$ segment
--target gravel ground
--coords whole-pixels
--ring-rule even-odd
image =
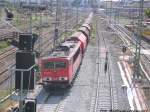
[[[89,44],[83,60],[82,64],[78,73],[78,76],[75,81],[74,85],[71,89],[69,93],[67,98],[67,102],[64,108],[64,112],[87,112],[91,111],[91,108],[93,108],[91,103],[92,99],[92,95],[95,90],[94,89],[94,85],[97,84],[96,79],[96,77],[95,79],[97,73],[96,70],[97,45],[96,44],[90,44]],[[114,88],[114,102],[115,106],[114,109],[123,110],[129,110],[130,108],[127,97],[126,92],[124,93],[121,87],[123,84],[120,74],[120,71],[117,64],[118,58],[118,46],[115,46],[115,43],[111,44],[110,41],[107,41],[109,46],[110,52],[113,53],[111,57],[111,65],[110,63],[112,77],[113,77]],[[104,37],[109,40],[113,41],[115,40],[112,40],[108,37],[114,37],[108,33],[106,34],[105,32]],[[102,23],[104,22],[101,22],[101,23],[98,30],[105,31],[105,28],[103,24]],[[98,105],[99,108],[103,103],[103,102],[99,102]],[[97,41],[93,39],[91,43],[93,43],[94,40],[95,42]],[[118,43],[120,43],[119,39],[117,42]],[[103,100],[98,100],[101,101]],[[100,89],[102,89],[101,87]],[[111,49],[112,48],[114,49]]]
[[[126,92],[124,92],[122,88],[123,82],[121,78],[121,77],[120,73],[121,74],[119,69],[118,66],[117,62],[119,61],[118,54],[121,54],[121,48],[119,48],[119,44],[117,44],[121,42],[120,41],[119,39],[114,41],[115,36],[114,39],[113,36],[109,34],[105,34],[107,42],[109,43],[109,46],[111,54],[110,59],[111,57],[111,63],[112,69],[111,69],[113,77],[114,77],[115,87],[117,95],[117,99],[118,109],[121,110],[129,110],[130,108],[128,101]],[[113,44],[111,43],[113,40]],[[113,39],[109,38],[112,37]]]
[[[94,81],[96,69],[96,65],[97,49],[95,46],[96,45],[89,45],[86,52],[81,66],[76,79],[73,86],[70,90],[70,91],[66,105],[64,109],[64,112],[88,112],[90,109],[90,105],[91,97],[95,81]]]

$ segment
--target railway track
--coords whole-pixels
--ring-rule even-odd
[[[37,108],[37,112],[62,112],[64,108],[65,104],[67,100],[66,95],[65,97],[66,90],[53,90],[51,91],[43,93],[46,94],[44,98],[44,100],[42,104],[38,104]]]
[[[10,65],[14,63],[14,59],[13,62],[11,59],[11,63],[7,64],[6,61],[7,57],[8,59],[10,55],[11,56],[15,54],[17,50],[16,48],[12,47],[11,48],[4,52],[0,53],[0,61],[1,59],[0,66],[1,64],[0,73],[0,84],[1,84],[10,77],[7,75],[3,75],[5,74],[9,71],[8,70],[10,66]]]
[[[136,98],[139,100],[140,104],[135,104],[140,106],[140,108],[137,106],[138,109],[142,109],[146,111],[150,110],[149,109],[148,107],[149,103],[148,100],[146,92],[145,94],[146,89],[145,89],[146,87],[148,91],[149,89],[148,90],[150,83],[150,77],[149,73],[150,73],[149,69],[150,65],[150,58],[149,56],[145,54],[141,54],[140,63],[140,68],[142,76],[142,79],[140,83],[139,84],[135,83],[135,85],[138,87],[135,87],[136,94],[140,95]],[[134,46],[136,43],[136,36],[135,38],[129,35],[125,28],[124,28],[121,26],[120,25],[118,29],[118,26],[115,30],[117,31],[117,29],[119,33],[120,32],[119,34],[123,33],[121,34],[123,35],[118,36],[122,39],[120,40],[124,40],[126,41],[125,44],[127,44],[130,51],[131,51],[131,55],[133,56],[135,55],[131,48],[129,47],[128,46],[129,46],[131,42]],[[142,44],[144,45],[141,45],[141,49],[142,49],[146,50],[150,48],[150,46],[146,44],[143,44],[144,42],[145,41],[141,40]],[[130,84],[132,84],[131,81]],[[132,78],[131,79],[132,81]],[[134,82],[133,83],[134,85]]]
[[[8,32],[10,33],[7,33],[0,35],[0,41],[5,40],[7,38],[11,38],[9,39],[13,38],[13,32]],[[1,33],[1,32],[0,31],[0,33]]]
[[[15,48],[11,48],[6,51],[1,53],[0,54],[0,60],[4,60],[2,59],[6,58],[11,55],[15,53],[16,53],[17,49]]]
[[[97,76],[95,80],[96,80],[96,84],[94,88],[95,89],[94,94],[92,98],[92,107],[90,111],[91,112],[109,111],[112,110],[117,109],[117,103],[115,103],[115,85],[113,81],[113,77],[111,71],[110,65],[111,63],[110,59],[110,55],[105,52],[107,52],[109,51],[109,47],[107,46],[106,41],[103,36],[102,31],[101,33],[98,29],[100,28],[97,26],[98,24],[98,22],[96,22],[97,35],[97,46],[98,50],[97,52],[98,57],[97,62]]]
[[[130,43],[133,43],[131,44],[136,45],[136,41],[137,41],[135,38],[130,36],[128,31],[126,31],[126,29],[119,25],[114,25],[113,28],[114,29],[119,33],[117,34],[120,34],[122,40],[125,40],[125,45],[126,43],[129,47],[130,45]],[[144,60],[142,60],[143,63],[139,65],[141,66],[142,69],[144,67],[142,66],[143,64],[144,63],[146,63],[150,65],[150,57],[148,55],[144,54],[142,54],[142,59]],[[140,45],[142,49],[146,50],[149,49],[150,46],[146,44],[144,44],[143,46],[142,44]],[[149,75],[146,75],[146,77],[149,83],[150,81],[150,79],[149,81],[150,77]],[[150,72],[150,71],[146,70],[149,74]],[[145,43],[142,39],[141,42]],[[144,45],[145,45],[147,46],[145,47]],[[125,38],[126,37],[128,38]]]
[[[14,66],[15,66],[14,62],[15,64],[15,60],[12,60],[10,64],[9,62],[9,65],[7,65],[1,68],[0,75],[0,85],[4,83],[5,81],[11,77],[9,73],[9,68],[13,67]]]

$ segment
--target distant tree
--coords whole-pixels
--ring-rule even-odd
[[[150,17],[150,8],[149,8],[145,10],[145,14],[149,19]]]

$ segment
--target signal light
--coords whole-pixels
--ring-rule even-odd
[[[35,99],[26,99],[25,102],[25,109],[24,107],[25,112],[36,112],[36,110],[37,100]]]
[[[55,35],[54,39],[57,40],[58,38],[58,32],[59,34],[58,29],[55,29]]]
[[[127,50],[127,47],[125,46],[122,47],[122,51],[124,54]]]

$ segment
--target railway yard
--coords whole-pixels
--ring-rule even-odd
[[[102,3],[96,0],[61,0],[52,0],[43,2],[41,6],[39,3],[25,4],[21,3],[19,8],[13,3],[13,7],[10,5],[8,9],[6,7],[0,6],[0,84],[0,112],[129,112],[133,111],[138,112],[150,112],[150,42],[148,38],[143,38],[141,28],[143,23],[141,18],[139,17],[138,23],[139,27],[133,30],[128,30],[127,25],[120,22],[113,18],[113,11],[108,12],[113,8],[108,8],[110,3],[105,2],[104,8]],[[120,2],[113,1],[110,5]],[[128,18],[121,15],[120,11],[120,18]],[[142,0],[138,3],[142,4]],[[129,17],[126,21],[130,21]],[[139,15],[142,15],[139,10]]]

